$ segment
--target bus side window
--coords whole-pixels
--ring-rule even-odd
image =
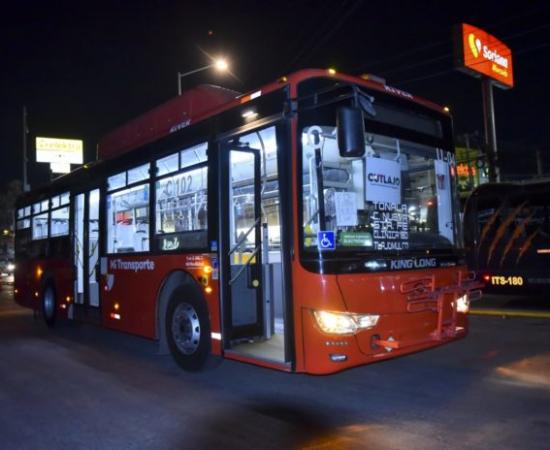
[[[112,193],[107,196],[107,253],[125,253],[149,251],[149,183],[139,185]]]

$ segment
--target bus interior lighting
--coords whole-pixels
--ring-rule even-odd
[[[317,324],[323,332],[330,334],[354,334],[362,330],[372,328],[377,324],[380,315],[364,314],[355,314],[340,312],[333,312],[321,310],[313,311]]]
[[[258,115],[258,113],[252,109],[247,109],[241,114],[244,119],[249,120],[255,119]]]

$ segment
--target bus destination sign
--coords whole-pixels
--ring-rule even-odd
[[[455,66],[460,70],[468,73],[476,77],[485,76],[491,78],[497,86],[505,89],[512,88],[514,84],[513,74],[512,55],[511,49],[498,39],[483,30],[468,24],[463,23],[458,25],[454,35],[455,47]]]

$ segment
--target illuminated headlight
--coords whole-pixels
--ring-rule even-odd
[[[13,272],[15,269],[15,264],[11,263],[8,263],[6,267],[8,271],[9,272]]]
[[[323,332],[330,334],[354,334],[362,330],[372,328],[377,324],[380,315],[364,314],[358,314],[338,312],[332,312],[319,310],[313,312],[318,325]]]
[[[462,313],[468,313],[470,301],[469,302],[468,294],[465,294],[457,299],[456,300],[456,308],[457,312]]]

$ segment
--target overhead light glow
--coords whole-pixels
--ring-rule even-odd
[[[214,63],[214,67],[218,70],[220,71],[224,71],[228,70],[228,66],[229,68],[227,61],[223,58],[219,58],[221,59],[217,59]]]

